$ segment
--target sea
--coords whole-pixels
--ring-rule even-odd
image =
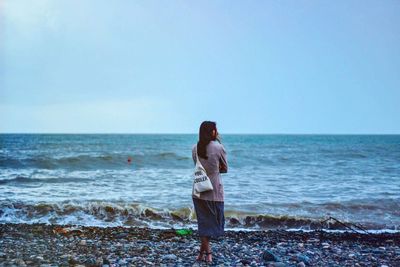
[[[29,223],[68,224],[107,227],[111,226],[144,227],[167,229],[187,227],[196,228],[196,217],[191,196],[194,164],[191,154],[192,147],[198,140],[198,134],[0,134],[0,223]],[[225,229],[254,230],[282,229],[286,230],[341,229],[359,229],[369,231],[400,231],[400,135],[279,135],[227,134],[220,137],[226,150],[229,167],[228,173],[221,175],[225,191]]]

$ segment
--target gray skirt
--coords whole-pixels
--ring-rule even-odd
[[[216,201],[204,200],[196,198],[193,198],[193,201],[198,223],[198,233],[200,237],[204,237],[217,238],[223,236],[224,232],[224,225],[225,221],[224,212],[224,202]]]

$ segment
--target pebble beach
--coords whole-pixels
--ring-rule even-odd
[[[207,266],[206,262],[199,262],[195,260],[199,247],[196,230],[190,235],[179,236],[174,229],[165,230],[133,227],[106,227],[63,225],[33,224],[7,224],[0,224],[0,266],[135,266]],[[400,233],[380,233],[372,234],[348,232],[304,231],[270,230],[268,231],[226,231],[223,239],[212,241],[213,257],[212,266],[364,266],[400,266]]]

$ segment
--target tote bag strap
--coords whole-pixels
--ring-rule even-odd
[[[204,168],[199,159],[199,157],[197,151],[197,145],[196,148],[196,159],[197,165],[198,165],[202,167],[204,170]]]

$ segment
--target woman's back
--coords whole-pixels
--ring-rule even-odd
[[[207,159],[200,157],[198,157],[212,183],[214,189],[211,191],[204,192],[200,194],[200,199],[218,201],[224,201],[224,193],[222,180],[219,172],[227,172],[228,167],[225,149],[224,149],[223,145],[215,141],[211,141],[207,146]],[[192,151],[192,156],[194,163],[196,163],[196,159],[197,145],[194,145]]]

